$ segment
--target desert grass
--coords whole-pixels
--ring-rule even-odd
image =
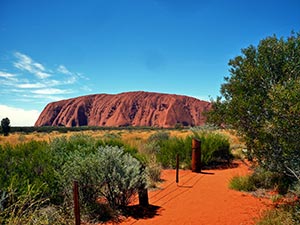
[[[185,138],[193,134],[193,133],[190,129],[170,130],[165,129],[159,130],[147,130],[143,129],[129,130],[123,129],[125,130],[98,130],[94,131],[90,130],[78,132],[74,131],[70,131],[66,133],[61,133],[56,131],[50,132],[52,133],[35,132],[27,134],[25,133],[13,133],[8,136],[0,136],[0,145],[10,144],[11,145],[16,145],[22,143],[33,141],[44,141],[49,142],[55,138],[64,136],[68,138],[73,135],[77,133],[81,133],[85,135],[88,135],[96,139],[111,138],[116,138],[121,139],[124,143],[136,148],[139,149],[141,145],[145,144],[148,138],[155,133],[163,131],[169,133],[170,137]],[[237,152],[237,155],[242,155],[241,150],[245,147],[243,143],[237,135],[234,130],[217,130],[212,132],[219,133],[226,136],[230,143],[233,153]]]

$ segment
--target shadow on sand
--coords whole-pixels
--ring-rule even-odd
[[[152,218],[158,215],[158,211],[161,207],[153,205],[145,206],[135,205],[131,205],[133,206],[128,206],[124,208],[123,209],[124,216],[129,217],[131,217],[135,219],[147,219]]]

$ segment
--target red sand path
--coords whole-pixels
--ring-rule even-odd
[[[190,171],[185,171],[181,170],[179,174],[179,184],[175,184],[175,170],[167,170],[163,171],[162,176],[163,182],[159,190],[149,191],[149,201],[151,205],[159,206],[152,218],[140,219],[135,219],[131,217],[127,218],[120,224],[123,225],[181,225],[214,225],[219,224],[226,225],[255,224],[255,218],[258,218],[265,209],[271,204],[269,200],[256,198],[248,194],[228,189],[228,183],[231,177],[235,175],[244,175],[250,172],[245,164],[238,162],[238,166],[234,168],[201,171],[204,173],[193,173]]]

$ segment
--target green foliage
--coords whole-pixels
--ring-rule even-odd
[[[256,190],[255,184],[254,184],[250,178],[250,176],[235,176],[230,180],[229,187],[229,188],[240,191],[243,191],[248,192]]]
[[[237,130],[244,138],[251,158],[253,156],[257,158],[260,165],[272,171],[292,176],[296,175],[291,170],[300,176],[300,154],[299,149],[300,141],[299,137],[300,111],[299,95],[300,91],[300,34],[292,34],[286,39],[282,38],[278,39],[276,36],[268,37],[260,41],[258,47],[250,46],[246,49],[242,49],[242,54],[229,61],[230,71],[230,77],[225,78],[225,82],[221,88],[221,93],[223,97],[218,97],[213,104],[213,110],[209,115],[209,121],[218,124],[225,124]]]
[[[116,208],[128,205],[132,199],[132,198],[137,192],[139,188],[147,186],[146,170],[138,160],[134,158],[129,154],[125,152],[122,148],[116,147],[112,147],[108,146],[106,147],[99,147],[97,154],[102,160],[101,166],[103,175],[103,181],[101,190],[101,194],[107,199],[109,203],[112,208]]]
[[[290,225],[294,225],[299,224],[294,222],[292,217],[291,213],[282,209],[273,209],[263,214],[263,218],[256,224],[259,225],[271,225],[269,224],[276,225],[283,225],[281,224]]]
[[[143,130],[147,131],[156,130],[161,130],[161,128],[151,127],[110,127],[90,126],[82,126],[74,127],[54,126],[47,126],[37,127],[34,126],[30,127],[11,127],[11,132],[21,132],[26,133],[26,134],[35,132],[42,133],[50,133],[55,131],[61,133],[73,132],[92,131],[110,131],[121,130],[119,131],[125,130],[130,132],[134,130]],[[168,128],[169,130],[174,129],[172,128]]]
[[[92,214],[98,207],[96,203],[97,197],[100,197],[99,192],[103,179],[104,173],[103,175],[102,164],[103,159],[98,157],[97,153],[91,153],[87,155],[81,152],[77,151],[72,153],[63,165],[59,174],[59,184],[62,191],[62,195],[64,198],[64,207],[71,207],[73,202],[73,182],[77,180],[79,187],[79,193],[81,205],[81,209],[83,214]]]
[[[72,187],[74,179],[78,181],[80,189],[80,197],[84,205],[86,210],[95,210],[97,197],[105,197],[112,208],[115,209],[129,204],[131,199],[140,187],[146,186],[146,170],[142,168],[142,164],[128,153],[126,153],[122,147],[105,146],[105,147],[100,146],[95,152],[85,155],[78,151],[73,153],[62,167],[62,173],[60,177],[61,185],[64,189],[65,203],[69,205],[72,203]]]
[[[159,131],[149,136],[148,141],[149,142],[158,142],[167,140],[171,137],[170,136],[169,132],[161,131]]]
[[[175,137],[170,138],[170,139],[158,142],[160,149],[158,153],[157,151],[157,159],[161,164],[164,168],[175,168],[176,166],[176,156],[178,153],[180,160],[180,166],[183,168],[190,168],[191,156],[191,137],[188,137],[184,139]]]
[[[271,225],[269,224],[276,225],[283,225],[281,224],[288,225],[296,225],[300,224],[300,207],[299,203],[300,202],[289,205],[284,205],[274,209],[267,211],[263,214],[262,219],[256,224],[259,225]]]
[[[63,224],[72,224],[70,220],[66,219],[64,215],[64,212],[57,207],[49,205],[49,199],[41,196],[44,196],[42,189],[43,189],[43,185],[39,187],[30,184],[26,181],[26,187],[19,193],[16,192],[16,184],[17,180],[11,180],[10,186],[5,194],[5,199],[7,207],[0,208],[0,224],[6,224],[10,225],[21,224]]]
[[[139,149],[145,158],[146,164],[147,164],[149,179],[150,187],[155,187],[157,182],[161,181],[161,166],[157,159],[157,154],[160,150],[160,146],[154,141],[152,141],[150,142],[144,143]]]
[[[232,155],[230,151],[230,145],[228,139],[223,136],[219,134],[215,134],[211,132],[194,132],[194,136],[189,136],[185,138],[181,138],[173,137],[163,141],[160,141],[157,143],[160,147],[157,153],[157,160],[161,163],[163,167],[168,168],[175,168],[176,164],[176,156],[178,153],[180,160],[180,168],[191,168],[192,143],[192,138],[195,137],[201,141],[201,160],[202,166],[208,166],[226,160],[227,162],[232,159]]]
[[[3,118],[1,121],[1,125],[2,131],[4,135],[4,136],[8,136],[8,135],[10,131],[10,120],[7,118]]]
[[[13,185],[17,182],[15,180],[11,180],[11,183],[7,191],[7,197],[6,195],[7,201],[9,206],[4,208],[4,209],[0,214],[0,220],[2,224],[29,224],[32,220],[35,213],[42,204],[48,200],[40,198],[41,192],[35,185],[31,185],[27,182],[26,189],[23,189],[21,193],[16,194],[16,188],[18,188]]]
[[[9,145],[0,146],[0,190],[7,191],[7,189],[13,180],[20,181],[14,185],[18,193],[22,193],[27,187],[27,182],[32,185],[34,185],[37,187],[42,187],[42,190],[45,196],[52,196],[52,192],[56,185],[55,172],[51,164],[49,155],[48,146],[46,142],[42,142],[30,141],[32,142],[24,143],[20,144],[13,147]]]
[[[258,167],[251,175],[243,176],[236,176],[232,178],[229,184],[229,187],[236,190],[249,192],[250,191],[254,191],[260,188],[265,189],[271,189],[276,190],[281,194],[286,194],[289,187],[290,182],[289,177],[283,176],[279,173],[276,173],[268,171],[260,167]]]
[[[72,186],[74,180],[78,180],[80,188],[80,196],[83,211],[98,218],[103,219],[109,218],[114,213],[109,207],[97,203],[97,197],[105,197],[111,207],[115,209],[127,205],[130,201],[131,197],[137,192],[138,188],[147,185],[147,171],[137,159],[138,154],[136,149],[130,147],[125,145],[118,139],[108,139],[101,141],[97,141],[90,136],[79,133],[68,138],[64,137],[52,139],[50,143],[33,141],[14,146],[8,145],[0,146],[0,211],[2,212],[0,220],[13,221],[9,224],[68,224],[68,219],[70,216],[61,211],[60,207],[70,210],[72,203]],[[39,190],[38,195],[33,192],[28,193],[29,186],[31,190]],[[34,207],[27,210],[23,208],[29,204]],[[24,198],[31,200],[30,202],[20,200]],[[133,154],[136,158],[132,158]]]
[[[233,157],[230,151],[230,145],[228,139],[223,135],[211,132],[197,132],[199,133],[194,132],[194,136],[201,141],[201,159],[203,166],[208,165],[225,160],[229,162]]]

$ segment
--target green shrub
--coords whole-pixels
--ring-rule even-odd
[[[202,166],[208,166],[215,163],[219,163],[224,161],[229,162],[233,157],[230,151],[230,145],[228,140],[225,136],[218,134],[201,132],[196,134],[195,132],[193,136],[189,136],[185,138],[181,138],[173,137],[166,140],[159,141],[158,144],[160,146],[160,150],[157,153],[157,158],[164,168],[175,168],[176,164],[176,156],[178,153],[180,160],[180,168],[191,168],[192,142],[192,138],[195,137],[201,141],[201,160]]]
[[[280,194],[286,194],[288,190],[289,186],[291,182],[289,177],[285,176],[282,176],[281,174],[268,171],[260,167],[257,167],[254,172],[250,175],[244,176],[236,176],[231,179],[229,186],[230,188],[241,191],[253,191],[260,188],[265,189],[276,189],[279,193]]]
[[[32,185],[34,185],[37,187],[41,187],[44,195],[51,198],[53,195],[53,190],[56,186],[55,170],[51,164],[51,157],[48,150],[48,144],[45,142],[30,141],[32,142],[24,143],[14,146],[7,145],[3,146],[0,146],[0,190],[7,191],[7,189],[10,185],[13,179],[19,181],[15,185],[16,190],[19,194],[27,188],[27,182]]]
[[[194,136],[198,139],[201,140],[201,157],[202,165],[209,165],[213,163],[225,161],[229,162],[233,157],[230,151],[230,144],[228,140],[228,138],[223,135],[211,132],[197,132],[199,133],[194,132]]]
[[[169,132],[161,131],[159,131],[149,136],[148,141],[149,142],[158,142],[167,140],[171,137],[170,136]]]
[[[230,180],[229,187],[229,188],[240,191],[244,191],[248,192],[256,190],[256,186],[255,185],[250,178],[250,176],[235,176]]]
[[[140,146],[139,150],[141,154],[143,154],[144,157],[147,165],[150,187],[155,187],[157,182],[161,181],[161,164],[158,162],[156,154],[160,151],[160,147],[156,142],[152,141],[150,142],[144,143],[144,144]]]
[[[8,187],[6,195],[7,201],[6,207],[0,212],[0,224],[12,224],[10,225],[18,224],[33,224],[34,216],[40,207],[45,204],[48,200],[41,197],[42,195],[42,186],[39,188],[34,185],[32,185],[27,182],[26,187],[17,193],[16,180],[12,179],[9,187]]]
[[[60,182],[60,186],[62,190],[62,194],[64,197],[64,206],[72,206],[73,200],[73,181],[78,181],[79,188],[79,192],[81,204],[84,213],[88,213],[94,210],[96,206],[96,201],[99,196],[99,192],[101,185],[103,181],[103,174],[102,165],[103,159],[99,157],[96,153],[92,153],[88,155],[81,154],[82,152],[77,151],[70,155],[69,157],[62,167],[60,173],[61,173],[59,177]]]
[[[144,164],[146,163],[144,157],[141,157],[143,156],[139,154],[138,149],[129,145],[125,144],[124,143],[123,141],[117,138],[110,138],[108,139],[103,139],[97,140],[95,146],[98,147],[102,147],[109,146],[122,148],[124,151],[124,152],[128,153],[132,156],[137,159]]]
[[[107,199],[109,203],[112,208],[117,208],[128,205],[132,199],[133,196],[137,193],[138,189],[144,186],[147,186],[146,170],[143,168],[141,163],[123,150],[122,148],[114,147],[106,146],[108,147],[99,147],[97,154],[99,158],[103,159],[101,167],[104,176],[103,178],[103,182],[101,190],[101,194]]]
[[[287,207],[285,208],[273,209],[265,212],[263,215],[263,217],[257,223],[257,225],[283,225],[281,224],[288,225],[295,225],[299,224],[299,221],[296,220],[293,215],[293,210],[291,207]]]
[[[160,162],[164,168],[175,168],[176,164],[176,156],[178,153],[180,160],[180,164],[182,168],[190,168],[191,156],[191,137],[188,137],[184,139],[175,137],[171,137],[173,138],[159,142],[160,149],[157,153],[157,158],[158,162]]]
[[[64,192],[65,200],[66,204],[72,204],[72,187],[74,179],[78,181],[80,189],[80,196],[86,210],[94,210],[98,207],[96,203],[97,198],[103,196],[106,198],[110,206],[114,209],[128,205],[133,196],[142,185],[146,185],[146,176],[145,171],[142,170],[142,166],[138,160],[134,158],[128,153],[124,152],[123,148],[108,146],[104,147],[100,146],[95,153],[91,153],[90,155],[85,155],[80,152],[74,152],[69,158],[62,168],[61,181]]]

